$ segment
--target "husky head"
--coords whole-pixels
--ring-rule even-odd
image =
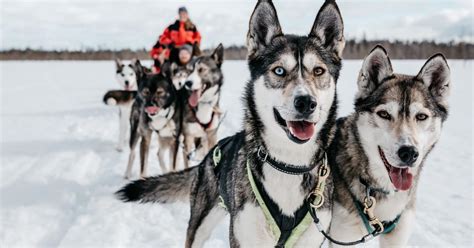
[[[369,160],[370,171],[377,180],[388,189],[407,190],[411,188],[414,176],[418,175],[422,163],[439,138],[442,125],[447,116],[447,98],[450,88],[450,70],[446,60],[443,55],[437,54],[429,58],[416,76],[401,75],[393,72],[390,60],[384,48],[377,45],[365,59],[358,80],[358,91],[355,104],[357,116],[357,125],[363,148]]]
[[[137,90],[138,86],[137,83],[137,77],[138,79],[136,68],[137,70],[137,61],[139,65],[139,60],[134,59],[128,64],[124,64],[120,59],[116,59],[115,61],[116,65],[116,78],[120,86],[125,90]]]
[[[151,118],[155,117],[161,113],[170,113],[166,110],[174,103],[176,96],[175,91],[169,79],[162,74],[148,74],[144,73],[142,77],[140,82],[140,86],[138,92],[138,96],[143,104],[143,108],[146,114]]]
[[[223,74],[221,70],[221,66],[223,62],[224,49],[221,43],[216,49],[215,49],[211,55],[197,57],[197,58],[187,64],[187,68],[190,73],[185,83],[185,88],[191,93],[188,99],[188,103],[192,108],[196,107],[200,101],[214,101],[218,93],[223,81]]]
[[[137,77],[138,79],[137,70],[137,62],[140,63],[140,61],[135,59],[132,60],[129,64],[125,64],[119,59],[115,59],[115,63],[116,69],[115,76],[117,79],[117,81],[124,90],[137,90],[138,86],[138,84]]]
[[[186,66],[181,66],[174,62],[169,65],[168,73],[167,74],[172,81],[173,85],[174,86],[176,90],[180,90],[185,84],[190,73]]]
[[[336,84],[341,66],[341,56],[345,42],[343,34],[343,21],[337,5],[332,1],[327,1],[321,8],[307,36],[284,35],[280,26],[275,8],[271,1],[258,1],[250,20],[247,38],[248,56],[248,62],[251,75],[251,80],[247,88],[247,104],[249,109],[256,107],[256,113],[250,113],[250,119],[258,119],[257,125],[264,125],[263,137],[266,142],[267,146],[273,143],[283,147],[292,147],[297,145],[297,150],[314,145],[318,139],[320,131],[334,123],[336,107]]]

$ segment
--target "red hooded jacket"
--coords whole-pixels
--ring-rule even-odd
[[[151,57],[154,58],[163,52],[167,48],[171,46],[178,48],[185,44],[189,44],[193,45],[196,44],[200,44],[201,40],[201,36],[197,29],[196,29],[195,25],[191,25],[191,27],[186,27],[186,23],[177,20],[176,22],[170,25],[166,28],[161,36],[160,36],[158,41],[152,49],[150,53]],[[167,58],[169,55],[169,51],[165,54]]]

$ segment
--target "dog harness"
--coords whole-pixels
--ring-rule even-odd
[[[219,183],[219,195],[220,201],[219,205],[227,210],[228,206],[230,206],[230,198],[225,187],[229,173],[231,170],[234,161],[237,156],[240,149],[243,145],[245,140],[245,135],[243,131],[242,131],[234,135],[223,139],[219,141],[217,145],[213,148],[212,157],[214,165],[214,171]]]
[[[170,136],[170,137],[174,136],[174,131],[175,127],[172,118],[174,114],[174,109],[171,105],[167,110],[166,114],[162,113],[164,114],[159,113],[155,116],[152,117],[148,116],[151,120],[150,124],[150,128],[165,137]]]
[[[189,105],[190,108],[193,114],[193,116],[197,123],[205,130],[209,129],[213,123],[214,119],[214,118],[216,114],[215,105],[213,108],[215,109],[213,109],[210,121],[206,123],[202,123],[197,116],[198,107],[192,107]],[[210,102],[200,102],[200,104],[207,104],[212,105],[212,101]]]
[[[303,204],[295,213],[293,218],[282,214],[279,207],[268,195],[260,181],[254,179],[250,166],[249,158],[246,163],[247,176],[251,185],[252,191],[265,217],[268,227],[276,239],[276,247],[293,247],[301,236],[312,223],[312,217],[306,204]],[[227,177],[232,165],[233,160],[238,154],[239,148],[243,145],[245,136],[243,132],[222,140],[216,146],[212,151],[215,171],[219,181],[219,191],[220,205],[226,209],[230,203],[226,188]],[[271,158],[261,147],[257,152],[256,156],[261,159],[261,163],[266,162],[276,169],[283,172],[289,172],[288,174],[296,175],[305,173],[315,168],[319,161],[308,167],[288,165],[277,161]],[[324,200],[323,194],[325,186],[325,180],[329,174],[329,169],[324,155],[322,164],[318,172],[318,179],[316,187],[309,196],[312,206],[319,207],[323,204]]]
[[[366,228],[368,233],[370,233],[374,231],[374,229],[370,223],[371,218],[364,211],[364,203],[363,203],[356,199],[356,198],[352,193],[351,196],[352,197],[361,218]],[[390,193],[389,192],[383,189],[379,188],[375,188],[371,187],[365,179],[359,177],[359,181],[365,186],[366,190],[366,198],[374,197],[373,196],[373,192],[379,192],[386,195]],[[390,221],[382,221],[383,229],[384,230],[380,233],[383,234],[387,234],[391,232],[396,226],[398,223],[401,216],[401,212],[400,214],[398,214],[394,220]]]
[[[355,196],[351,192],[351,196],[355,204],[359,214],[367,230],[367,234],[360,239],[355,241],[348,241],[350,242],[336,240],[329,236],[324,230],[321,224],[316,212],[317,208],[311,208],[310,211],[317,228],[329,241],[338,245],[345,246],[351,246],[359,244],[364,243],[382,234],[387,234],[393,231],[399,221],[401,214],[397,215],[395,219],[391,221],[381,221],[374,215],[374,211],[376,204],[376,200],[374,196],[372,196],[373,192],[377,191],[385,194],[389,193],[381,189],[373,188],[368,185],[361,177],[360,181],[366,188],[366,195],[363,203],[357,200]]]

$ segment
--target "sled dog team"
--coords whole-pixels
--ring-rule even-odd
[[[103,100],[107,105],[119,105],[120,125],[119,138],[117,150],[121,151],[126,141],[126,137],[129,136],[130,154],[125,176],[128,180],[131,176],[132,168],[135,157],[136,147],[140,141],[139,149],[140,159],[140,177],[145,178],[147,174],[148,155],[152,134],[157,133],[159,148],[157,155],[162,171],[166,172],[176,170],[176,161],[180,137],[184,138],[183,156],[185,168],[189,167],[189,158],[199,147],[205,153],[217,143],[217,130],[221,113],[219,109],[220,90],[223,82],[223,75],[221,68],[223,61],[223,46],[219,45],[211,55],[199,56],[185,66],[179,66],[175,63],[168,63],[163,66],[161,73],[153,73],[147,68],[141,65],[140,60],[134,60],[129,64],[123,64],[120,60],[116,60],[116,74],[117,80],[124,90],[113,90],[106,93]],[[164,161],[168,157],[170,166],[166,167]]]
[[[347,117],[337,118],[337,83],[342,64],[342,55],[345,43],[343,21],[336,2],[328,0],[321,7],[307,37],[283,34],[273,3],[269,0],[259,0],[250,19],[247,36],[249,79],[246,85],[243,100],[245,110],[242,130],[234,135],[217,141],[215,133],[219,117],[219,93],[224,79],[220,68],[223,61],[223,49],[220,45],[211,55],[198,57],[184,69],[172,65],[161,74],[148,74],[137,60],[129,65],[117,64],[117,74],[125,89],[139,89],[121,94],[111,92],[104,100],[108,103],[120,105],[121,115],[130,115],[130,158],[126,174],[128,179],[134,156],[134,149],[140,139],[141,179],[128,184],[116,193],[122,201],[165,203],[180,201],[190,202],[191,213],[187,231],[185,247],[202,247],[214,228],[225,215],[230,215],[229,242],[231,247],[318,247],[327,239],[330,246],[342,246],[362,244],[378,236],[381,247],[406,246],[414,223],[417,185],[425,159],[439,139],[443,123],[447,119],[450,84],[450,69],[443,55],[437,54],[428,59],[415,76],[395,73],[387,52],[382,46],[376,46],[364,59],[358,78],[354,80],[358,87],[354,103],[354,112]],[[207,154],[199,165],[185,168],[179,172],[173,167],[164,168],[162,149],[176,150],[180,135],[184,138],[184,158],[199,141]],[[146,163],[152,131],[158,133],[160,166],[170,173],[146,178]],[[124,141],[126,128],[121,125],[120,146]],[[171,165],[176,157],[171,153]]]

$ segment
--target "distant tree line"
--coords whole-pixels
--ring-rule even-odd
[[[406,41],[396,41],[392,42],[385,40],[373,40],[369,41],[365,40],[358,41],[354,40],[347,40],[343,56],[346,59],[361,59],[365,57],[375,45],[380,44],[386,48],[391,58],[396,59],[425,59],[436,53],[443,53],[448,59],[474,59],[474,43],[457,42],[439,43],[431,41],[423,41],[419,42],[415,41],[410,42]],[[127,59],[138,58],[142,60],[149,59],[149,55],[148,50],[144,49],[133,50],[129,49],[116,50],[106,49],[88,49],[75,51],[63,50],[54,51],[50,50],[26,49],[11,49],[0,51],[0,60],[110,60],[116,58]],[[246,58],[247,50],[245,46],[233,46],[226,47],[225,52],[225,59],[232,60],[241,60]],[[205,53],[210,51],[204,50]]]

